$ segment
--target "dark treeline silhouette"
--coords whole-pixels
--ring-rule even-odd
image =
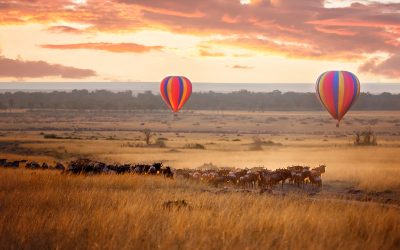
[[[148,92],[133,95],[131,91],[115,93],[110,91],[102,90],[90,92],[86,90],[75,90],[71,92],[26,92],[4,93],[0,94],[0,109],[13,109],[17,108],[30,109],[104,109],[115,110],[150,109],[167,109],[159,95]],[[279,91],[275,91],[268,93],[256,93],[243,90],[238,92],[226,93],[217,93],[213,92],[201,93],[193,93],[185,108],[189,110],[238,110],[261,111],[291,111],[322,110],[321,106],[314,93],[298,93],[292,92],[282,93]],[[383,93],[378,95],[374,95],[367,93],[361,93],[358,101],[353,108],[355,110],[400,110],[400,94]]]

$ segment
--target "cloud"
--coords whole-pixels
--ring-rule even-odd
[[[239,53],[231,55],[234,57],[245,58],[246,58],[254,56],[253,54],[247,53]]]
[[[205,49],[200,49],[199,51],[199,55],[203,57],[224,57],[225,55],[224,53],[220,52],[215,52],[209,51]]]
[[[246,49],[262,53],[266,55],[282,55],[291,58],[300,58],[317,59],[332,60],[351,61],[355,61],[363,58],[362,50],[356,48],[349,50],[340,50],[335,47],[328,47],[322,48],[317,45],[304,42],[290,42],[279,40],[272,40],[265,37],[257,36],[248,36],[245,38],[237,38],[227,39],[211,40],[203,43],[207,46],[221,46],[226,47]],[[340,47],[341,42],[338,42],[337,47]]]
[[[159,51],[164,48],[161,46],[147,46],[134,43],[80,43],[76,44],[59,44],[55,45],[53,44],[41,45],[42,48],[53,49],[83,49],[100,50],[117,53],[123,53],[127,52],[134,53],[143,53],[153,51]]]
[[[385,60],[381,61],[375,58],[368,61],[360,66],[359,69],[360,72],[369,73],[377,75],[381,75],[390,78],[395,78],[393,79],[399,78],[400,80],[400,54],[394,54]]]
[[[68,26],[52,26],[48,28],[47,31],[54,33],[67,33],[82,34],[83,32],[82,30]]]
[[[241,65],[237,65],[238,64],[229,67],[232,67],[230,68],[237,69],[252,69],[253,67]]]
[[[10,59],[0,56],[0,77],[7,78],[11,77],[20,78],[31,78],[52,77],[56,77],[76,79],[85,78],[89,77],[96,76],[96,72],[92,70],[88,69],[81,69],[73,67],[64,66],[59,64],[50,64],[44,61],[26,61],[18,59]]]
[[[115,33],[148,29],[160,29],[175,33],[189,34],[201,36],[209,40],[209,36],[218,37],[218,40],[208,41],[210,45],[214,44],[225,45],[268,54],[276,54],[292,57],[346,61],[356,61],[365,60],[375,53],[396,54],[400,49],[400,3],[388,3],[376,1],[357,1],[337,8],[334,4],[325,5],[326,0],[253,0],[250,4],[242,5],[239,0],[165,0],[161,1],[151,0],[91,0],[81,5],[68,0],[57,0],[51,1],[37,0],[33,1],[21,0],[8,1],[0,0],[0,25],[15,24],[40,23],[51,25],[64,22],[78,23],[88,27],[83,32],[106,32]],[[87,44],[83,47],[90,49],[100,49],[119,53],[121,46],[117,45],[107,46],[103,44]],[[67,27],[52,28],[57,32],[75,32]],[[137,48],[125,48],[120,51],[134,52]],[[205,55],[213,52],[205,51]]]

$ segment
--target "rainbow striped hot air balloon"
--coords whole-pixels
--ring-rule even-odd
[[[162,97],[164,101],[173,112],[177,113],[183,106],[189,98],[192,92],[192,85],[189,79],[185,77],[181,76],[168,76],[161,81],[160,88],[160,92]]]
[[[318,79],[316,85],[316,93],[321,103],[325,108],[337,122],[336,126],[339,127],[339,123],[346,113],[356,101],[359,95],[360,91],[360,83],[357,77],[353,73],[345,71],[329,71],[322,74]]]

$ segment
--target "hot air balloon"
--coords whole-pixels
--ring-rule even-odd
[[[316,85],[316,93],[321,103],[325,108],[337,122],[336,126],[339,127],[339,123],[346,113],[356,101],[359,95],[360,91],[360,83],[357,77],[353,73],[345,71],[329,71],[322,74],[318,79]]]
[[[160,92],[162,97],[164,101],[173,112],[176,113],[182,108],[189,98],[192,92],[192,85],[189,79],[185,77],[181,76],[168,76],[161,81],[160,88]]]

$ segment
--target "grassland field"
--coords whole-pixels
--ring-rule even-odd
[[[182,179],[167,180],[161,177],[145,177],[128,175],[74,176],[63,175],[58,172],[20,169],[0,169],[0,245],[8,249],[152,249],[156,248],[167,249],[242,249],[395,249],[400,247],[400,112],[349,112],[338,129],[333,120],[324,112],[256,112],[222,111],[186,111],[174,116],[167,111],[12,110],[0,112],[0,158],[67,164],[71,159],[86,157],[111,163],[148,163],[159,161],[174,168],[194,168],[210,166],[237,168],[264,167],[274,169],[299,164],[314,167],[324,163],[327,167],[322,189],[301,189],[294,187],[274,188],[273,193],[261,193],[257,190],[246,190],[211,186]],[[377,136],[378,146],[354,146],[354,131],[372,130]],[[186,200],[190,206],[179,209],[165,210],[162,205],[165,201]],[[144,128],[152,131],[151,146],[144,142]],[[201,144],[205,149],[188,148],[189,144]]]

